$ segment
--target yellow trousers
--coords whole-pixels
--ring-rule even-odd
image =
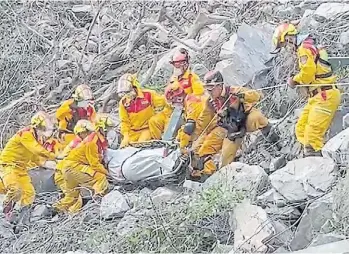
[[[235,140],[234,142],[226,138],[227,134],[226,128],[216,127],[205,136],[202,136],[195,144],[194,148],[194,152],[199,158],[203,158],[208,157],[208,158],[205,162],[203,171],[201,173],[208,175],[213,174],[217,169],[215,164],[210,156],[214,155],[221,151],[221,159],[220,164],[222,168],[227,165],[233,161],[240,146],[242,141],[242,139]],[[268,120],[258,109],[253,109],[247,117],[246,122],[246,132],[252,132],[265,127],[268,125]]]
[[[31,179],[26,169],[19,168],[14,166],[3,166],[0,170],[0,178],[2,179],[2,183],[0,187],[0,193],[6,194],[4,204],[7,204],[12,201],[19,202],[20,206],[22,207],[31,205],[34,201],[35,197],[35,190],[32,184]]]
[[[148,129],[149,128],[145,129],[137,131],[132,130],[129,132],[129,136],[130,142],[142,142],[151,140],[150,130]]]
[[[65,196],[54,205],[55,209],[65,212],[69,212],[73,213],[77,212],[81,209],[82,205],[82,199],[79,188],[84,187],[94,191],[94,194],[103,195],[107,191],[108,187],[108,183],[106,175],[95,171],[90,167],[85,165],[81,165],[72,169],[64,169],[64,178],[66,182],[66,189]]]
[[[54,175],[54,181],[57,187],[64,193],[66,192],[66,182],[64,178],[64,176],[61,170],[57,170],[57,168]]]
[[[321,150],[324,144],[324,136],[331,124],[339,105],[340,105],[341,97],[340,91],[337,89],[333,89],[329,90],[323,91],[313,97],[309,98],[307,103],[302,112],[296,125],[295,131],[296,135],[298,141],[305,146],[309,145],[316,151]]]
[[[161,112],[153,116],[149,119],[149,127],[151,138],[155,140],[160,140],[168,124],[170,119],[165,113],[166,112]]]

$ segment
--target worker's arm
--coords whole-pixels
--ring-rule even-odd
[[[293,79],[296,83],[301,84],[310,84],[315,80],[316,68],[315,58],[310,49],[305,48],[302,46],[298,49],[298,53],[299,69],[300,69],[299,73],[294,76]]]
[[[258,102],[263,96],[261,93],[255,90],[246,88],[244,87],[231,87],[231,93],[234,94],[238,95],[241,94],[243,99],[245,103],[252,104],[254,104]]]
[[[71,110],[68,103],[66,102],[65,102],[57,109],[56,113],[56,117],[58,122],[58,129],[61,130],[66,130],[68,125],[67,118],[69,121],[72,117],[71,112]]]
[[[201,135],[201,134],[209,125],[211,121],[213,122],[210,124],[214,124],[216,122],[211,120],[215,117],[215,113],[212,109],[212,107],[210,104],[209,99],[206,99],[206,101],[204,105],[204,107],[197,120],[196,121],[196,127],[194,133],[194,138],[195,138]]]
[[[86,143],[86,157],[89,163],[89,164],[92,168],[94,170],[103,174],[107,175],[108,173],[108,172],[103,165],[100,160],[99,155],[97,142],[97,138],[96,136],[93,140]]]
[[[162,95],[160,95],[156,92],[152,90],[144,90],[151,93],[151,103],[154,109],[160,110],[164,108],[166,105],[167,104],[166,101],[165,97]]]
[[[194,95],[199,96],[204,94],[204,87],[202,82],[197,74],[193,73],[191,74],[192,76],[192,90]]]
[[[126,109],[121,100],[119,104],[119,109],[120,127],[120,131],[123,136],[128,135],[129,132],[131,128],[131,124],[128,113]]]
[[[53,160],[56,158],[55,154],[46,150],[35,138],[31,132],[28,131],[23,133],[21,137],[21,141],[22,145],[28,149],[30,151],[37,156],[47,158],[45,159]]]

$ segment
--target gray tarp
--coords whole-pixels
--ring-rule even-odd
[[[108,167],[108,169],[112,178],[118,181],[122,180],[126,180],[134,182],[145,180],[154,177],[170,174],[175,170],[174,168],[175,162],[180,155],[179,150],[171,152],[168,156],[164,157],[165,148],[143,149],[130,147],[126,148],[117,150],[107,149],[104,159]]]

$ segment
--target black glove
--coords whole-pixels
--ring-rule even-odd
[[[243,138],[245,136],[246,132],[246,128],[241,128],[240,131],[231,133],[228,132],[227,137],[230,141],[234,142],[237,139]]]

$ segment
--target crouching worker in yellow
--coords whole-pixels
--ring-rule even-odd
[[[49,160],[55,160],[55,154],[48,151],[43,147],[44,140],[49,138],[53,133],[54,125],[49,116],[44,112],[39,112],[31,118],[31,125],[19,131],[10,139],[1,153],[0,158],[0,177],[2,180],[6,192],[6,196],[3,205],[3,211],[8,217],[11,213],[16,203],[19,202],[21,209],[20,213],[19,224],[26,224],[29,222],[30,206],[34,201],[35,195],[35,191],[28,173],[28,163],[31,161],[39,164],[38,166],[44,162],[42,158]]]
[[[63,172],[67,190],[64,197],[55,204],[54,206],[57,210],[67,212],[78,212],[82,206],[82,198],[80,194],[79,187],[84,187],[93,190],[95,197],[104,195],[108,188],[108,183],[107,178],[108,172],[103,163],[103,154],[108,145],[105,136],[108,129],[115,126],[115,124],[106,114],[98,114],[95,123],[95,131],[90,134],[74,148],[69,153],[67,157],[63,159],[62,164]],[[86,126],[86,131],[82,131],[86,132],[92,127]],[[81,131],[76,130],[76,132],[82,132]]]
[[[77,122],[82,119],[93,121],[96,115],[94,104],[94,99],[92,91],[87,85],[79,85],[76,89],[72,97],[73,98],[63,102],[61,106],[57,109],[56,113],[56,117],[58,122],[58,127],[60,135],[61,142],[64,147],[68,145],[75,137],[74,132],[74,128]]]
[[[271,132],[271,126],[268,122],[268,120],[260,111],[253,107],[260,99],[261,95],[256,91],[241,87],[228,86],[224,86],[223,75],[218,71],[210,71],[204,76],[205,90],[209,93],[210,97],[206,102],[205,108],[200,115],[197,121],[196,135],[198,136],[204,131],[204,135],[194,143],[193,149],[197,160],[197,165],[193,165],[194,169],[191,176],[196,180],[203,181],[217,170],[217,168],[212,158],[213,155],[221,151],[221,162],[220,168],[234,161],[238,149],[246,133],[261,130],[266,139],[271,142],[275,142],[279,139],[276,134]]]
[[[138,81],[134,75],[127,73],[122,76],[118,82],[118,95],[121,99],[119,103],[119,113],[121,124],[121,133],[123,137],[119,148],[127,147],[132,142],[139,142],[151,140],[151,137],[149,129],[149,119],[155,115],[157,109],[162,110],[166,104],[164,96],[159,96],[155,91],[141,89]]]
[[[315,39],[308,34],[299,34],[294,25],[285,23],[278,26],[275,31],[273,37],[273,41],[277,51],[282,48],[288,46],[297,53],[300,72],[289,79],[288,84],[292,89],[300,85],[310,85],[306,88],[308,93],[309,99],[300,116],[295,129],[297,139],[304,147],[304,156],[321,156],[321,150],[324,144],[324,136],[326,132],[331,124],[341,100],[341,95],[335,84],[337,79],[333,72],[331,64],[328,61],[327,51],[323,48],[317,45]]]

